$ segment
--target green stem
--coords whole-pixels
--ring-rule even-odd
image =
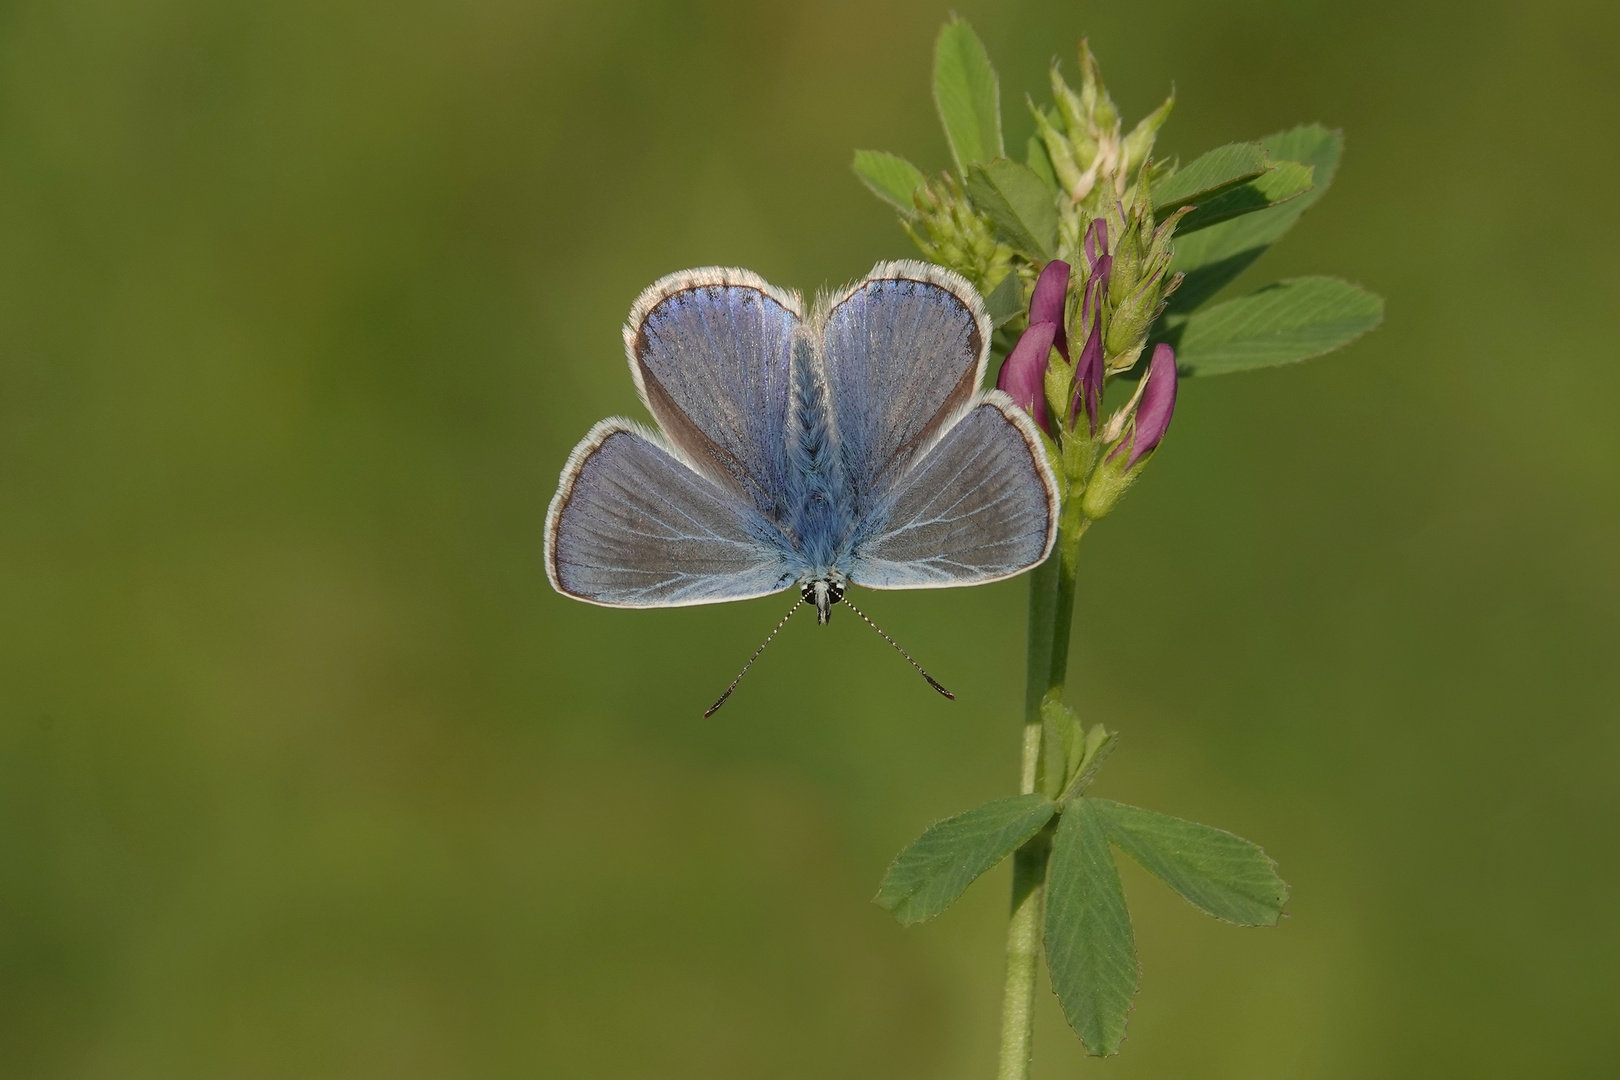
[[[1089,522],[1079,512],[1077,499],[1074,506],[1064,505],[1056,548],[1051,557],[1031,574],[1028,632],[1029,643],[1020,793],[1033,793],[1041,781],[1043,736],[1042,703],[1061,698],[1066,675],[1079,543]],[[1034,998],[1042,936],[1045,881],[1051,841],[1050,830],[1044,830],[1014,853],[1012,898],[1007,947],[1007,964],[997,1080],[1028,1080],[1032,1047]]]

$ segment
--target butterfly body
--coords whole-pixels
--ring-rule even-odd
[[[920,263],[890,263],[807,312],[798,298],[745,271],[711,268],[670,275],[647,290],[633,307],[624,335],[632,376],[659,431],[617,419],[603,421],[573,450],[546,520],[546,560],[549,577],[559,592],[594,603],[626,607],[680,606],[764,595],[796,585],[824,624],[850,585],[882,589],[969,585],[1011,576],[1041,561],[1051,549],[1057,526],[1057,486],[1033,422],[1002,393],[980,391],[991,327],[977,293],[958,275]]]

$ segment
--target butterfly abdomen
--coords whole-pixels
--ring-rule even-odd
[[[841,568],[839,564],[847,555],[852,524],[852,506],[829,412],[825,385],[816,372],[811,342],[803,336],[795,343],[793,359],[794,386],[790,426],[790,469],[796,483],[789,529],[797,552],[804,562],[804,574],[809,578],[822,578]]]

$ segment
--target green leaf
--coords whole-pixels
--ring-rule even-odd
[[[1060,803],[1067,803],[1079,798],[1117,747],[1118,732],[1109,732],[1102,724],[1097,724],[1085,734],[1078,761],[1074,763],[1069,781],[1060,798]]]
[[[914,216],[917,211],[912,194],[925,183],[924,174],[909,162],[899,156],[884,152],[856,150],[852,166],[857,176],[874,194],[895,206],[906,216]]]
[[[1009,270],[999,283],[984,297],[985,307],[992,320],[993,327],[999,327],[1014,319],[1025,311],[1022,283],[1016,272]]]
[[[1027,163],[1030,168],[1048,186],[1054,198],[1059,187],[1049,153],[1041,139],[1033,135],[1028,138],[1026,146]]]
[[[1293,161],[1313,168],[1313,188],[1286,203],[1218,224],[1189,235],[1177,232],[1172,270],[1184,273],[1184,282],[1169,300],[1170,313],[1195,311],[1241,273],[1293,226],[1303,212],[1320,199],[1332,182],[1342,152],[1343,136],[1320,125],[1307,125],[1266,137],[1260,141],[1272,161]]]
[[[1124,1037],[1127,1016],[1137,988],[1139,972],[1129,914],[1101,816],[1090,798],[1079,799],[1066,809],[1057,828],[1048,869],[1048,892],[1045,922],[1045,945],[1050,980],[1066,1017],[1092,1056],[1116,1054]]]
[[[874,902],[892,913],[903,925],[916,924],[940,913],[961,895],[970,883],[1040,831],[1055,813],[1055,805],[1042,795],[1030,794],[996,800],[936,823],[898,855],[886,873]]]
[[[1169,318],[1157,339],[1167,341],[1175,348],[1178,369],[1184,374],[1207,375],[1280,365],[1307,359],[1339,348],[1379,325],[1383,318],[1383,299],[1339,278],[1307,277],[1276,282],[1247,295],[1182,318]]]
[[[1109,839],[1199,909],[1218,918],[1244,926],[1276,925],[1290,889],[1275,872],[1275,864],[1258,846],[1229,832],[1113,801],[1088,799],[1100,813]]]
[[[936,42],[934,69],[934,95],[937,108],[959,173],[965,177],[969,166],[1005,156],[1000,121],[998,79],[982,43],[967,22],[953,15],[942,28]]]
[[[1049,699],[1042,702],[1041,711],[1043,722],[1043,770],[1040,780],[1040,788],[1054,799],[1061,793],[1082,762],[1086,741],[1086,732],[1076,713],[1060,701]]]
[[[1058,223],[1058,214],[1053,191],[1029,167],[1004,158],[999,158],[984,165],[973,165],[968,172],[966,189],[975,206],[989,216],[1003,236],[1013,247],[1043,262],[1050,260]]]
[[[1266,171],[1268,164],[1265,151],[1258,143],[1233,143],[1209,151],[1154,185],[1152,189],[1155,216],[1160,217],[1181,206],[1207,199],[1221,191],[1249,180]]]
[[[1298,197],[1313,187],[1311,166],[1293,162],[1283,162],[1256,177],[1212,196],[1200,203],[1175,226],[1177,238],[1227,220],[1273,207]]]

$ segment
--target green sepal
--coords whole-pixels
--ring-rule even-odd
[[[1078,45],[1078,62],[1082,77],[1080,96],[1082,107],[1096,128],[1104,132],[1115,130],[1120,118],[1118,110],[1102,81],[1100,69],[1094,54],[1089,47],[1089,40],[1082,38]]]
[[[1073,146],[1069,139],[1058,130],[1060,119],[1037,105],[1031,99],[1026,99],[1036,125],[1036,135],[1045,149],[1060,191],[1073,192],[1080,184],[1084,171],[1073,153]]]
[[[1383,299],[1341,279],[1326,277],[1306,277],[1281,281],[1185,317],[1166,319],[1158,337],[1174,346],[1178,369],[1182,374],[1207,375],[1282,365],[1314,357],[1344,346],[1383,322]]]
[[[880,198],[894,206],[907,218],[918,214],[915,198],[916,193],[927,181],[922,172],[903,158],[887,152],[856,150],[852,164],[853,170],[865,186]]]
[[[1069,805],[1059,819],[1048,866],[1048,891],[1045,918],[1045,949],[1050,980],[1066,1018],[1092,1056],[1116,1054],[1125,1035],[1126,1022],[1138,984],[1139,972],[1131,924],[1121,883],[1101,817],[1091,798],[1082,798]]]
[[[1067,499],[1071,490],[1070,481],[1064,473],[1062,466],[1062,451],[1057,442],[1044,430],[1037,425],[1037,430],[1048,462],[1053,468],[1058,483],[1060,502]]]
[[[1066,431],[1074,386],[1074,368],[1054,347],[1049,353],[1047,367],[1043,376],[1043,391],[1049,413],[1055,428]],[[1072,441],[1073,437],[1065,436],[1065,452]]]
[[[1071,496],[1084,500],[1084,494],[1095,474],[1099,457],[1104,447],[1096,438],[1090,436],[1085,426],[1083,407],[1076,419],[1076,428],[1064,441],[1062,468],[1069,480]]]
[[[1129,460],[1131,441],[1134,437],[1134,419],[1128,422],[1122,434],[1099,453],[1096,466],[1087,481],[1081,500],[1081,512],[1092,521],[1100,520],[1110,512],[1129,489],[1154,455],[1156,449],[1145,454],[1132,466],[1127,468],[1124,463]]]
[[[969,167],[1005,156],[999,110],[999,83],[982,42],[967,22],[953,15],[942,28],[936,41],[934,64],[934,94],[936,105],[959,174],[965,178]]]
[[[1223,830],[1109,800],[1086,799],[1100,814],[1109,840],[1199,909],[1219,919],[1244,926],[1271,926],[1280,919],[1289,894],[1289,886],[1276,874],[1276,863],[1256,844]]]
[[[967,175],[966,190],[974,205],[992,220],[1003,240],[1041,264],[1050,260],[1058,222],[1058,213],[1052,189],[1029,167],[1005,158],[999,158],[986,164],[972,166]]]
[[[1124,166],[1127,171],[1133,171],[1147,161],[1159,131],[1167,120],[1175,104],[1175,92],[1173,87],[1171,93],[1161,106],[1140,121],[1123,142]]]
[[[873,903],[892,913],[904,926],[921,922],[942,912],[977,878],[1038,833],[1056,813],[1056,805],[1042,794],[1028,794],[1001,798],[935,823],[898,854],[886,873]]]
[[[1083,151],[1078,158],[1082,166],[1088,165],[1096,150],[1096,141],[1092,134],[1087,111],[1080,98],[1064,79],[1059,63],[1054,59],[1049,69],[1049,82],[1055,108],[1069,140]]]

